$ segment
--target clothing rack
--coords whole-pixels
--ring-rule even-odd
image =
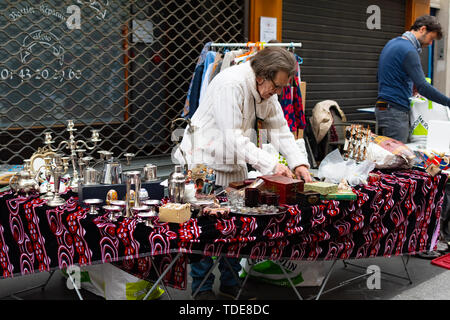
[[[255,42],[257,43],[251,42],[247,42],[249,43],[211,43],[211,47],[259,47],[257,46],[268,47],[274,46],[279,47],[285,47],[300,48],[302,47],[302,43],[296,43],[292,42],[288,43],[275,43]]]

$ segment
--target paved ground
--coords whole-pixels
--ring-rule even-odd
[[[406,273],[400,256],[391,258],[375,258],[360,260],[350,260],[351,263],[358,264],[361,268],[350,266],[345,267],[342,261],[338,261],[321,298],[325,300],[450,300],[450,271],[433,265],[427,260],[411,257],[406,265],[413,284],[406,280],[382,274],[379,289],[369,289],[367,285],[367,277],[361,278],[350,284],[328,292],[326,291],[352,278],[358,277],[368,266],[375,265],[379,267],[380,271],[406,277]],[[19,298],[27,300],[77,300],[78,296],[74,290],[69,290],[66,285],[66,281],[58,270],[44,291],[37,289],[17,294],[13,296],[8,296],[15,292],[31,287],[43,284],[48,277],[48,273],[42,273],[10,279],[0,280],[0,296],[7,300]],[[258,300],[294,300],[298,298],[292,289],[267,284],[250,279],[247,284],[248,291],[256,295]],[[184,291],[169,289],[173,299],[182,300],[191,300],[190,289],[191,280],[189,276],[188,281],[189,290]],[[299,291],[304,299],[312,297],[318,293],[318,287],[300,287]],[[84,290],[80,290],[84,300],[100,300],[104,299]],[[215,291],[218,287],[218,271],[214,271],[216,278]],[[161,299],[167,300],[168,296],[164,294]],[[218,299],[223,299],[219,295]]]

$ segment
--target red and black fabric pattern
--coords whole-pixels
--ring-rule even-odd
[[[195,239],[200,245],[182,243],[182,247],[201,250],[204,255],[214,255],[225,254],[231,257],[245,255],[255,259],[272,259],[282,258],[296,260],[328,260],[413,254],[434,249],[439,235],[439,221],[444,195],[445,187],[448,177],[444,174],[433,177],[424,172],[416,170],[404,171],[374,171],[381,176],[380,181],[358,186],[354,190],[359,198],[354,201],[323,201],[318,205],[309,207],[289,206],[287,213],[276,216],[266,216],[248,217],[230,214],[229,219],[209,219],[205,217],[197,219],[202,231],[199,239]]]
[[[432,177],[424,171],[414,170],[398,171],[374,171],[380,175],[380,180],[353,188],[358,197],[356,201],[323,201],[318,205],[309,207],[289,206],[284,214],[268,216],[244,216],[231,213],[227,218],[206,217],[192,218],[187,223],[179,224],[154,222],[154,227],[147,226],[136,218],[121,218],[116,222],[110,221],[102,211],[97,215],[88,215],[89,209],[79,206],[77,197],[71,193],[63,195],[67,200],[66,205],[55,208],[49,207],[35,195],[27,198],[14,195],[10,192],[0,193],[0,277],[10,277],[57,269],[64,269],[73,264],[83,266],[99,263],[113,263],[128,272],[144,279],[155,280],[173,260],[177,253],[217,256],[223,254],[230,257],[248,256],[255,259],[328,260],[413,254],[434,249],[439,235],[439,221],[448,177],[443,174]],[[188,255],[183,255],[164,278],[165,283],[179,289],[186,289]]]

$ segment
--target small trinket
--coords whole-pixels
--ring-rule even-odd
[[[366,160],[367,156],[367,150],[371,141],[371,132],[370,127],[365,128],[361,125],[352,124],[351,126],[347,126],[345,130],[345,141],[343,149],[344,153],[343,156],[344,160],[352,159],[358,162]]]
[[[139,200],[147,200],[149,197],[148,191],[144,188],[141,188],[139,191]]]
[[[373,173],[369,173],[368,176],[368,182],[370,183],[374,183],[380,181],[380,175]]]
[[[110,189],[107,194],[106,199],[106,204],[109,205],[111,204],[111,200],[112,201],[118,200],[118,194],[116,190],[112,189]]]
[[[130,199],[129,200],[129,204],[132,208],[134,206],[135,200],[135,192],[134,190],[130,190],[129,195]],[[128,201],[128,195],[127,195],[125,200]]]

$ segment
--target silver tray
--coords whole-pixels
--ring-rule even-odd
[[[269,216],[282,214],[287,212],[287,208],[285,207],[279,207],[281,206],[277,207],[278,211],[271,212],[267,212],[261,213],[253,211],[245,212],[235,211],[231,210],[230,213],[231,214],[241,215],[246,216]]]
[[[214,200],[210,199],[203,199],[199,200],[192,201],[188,202],[190,203],[193,209],[200,209],[203,207],[209,206],[213,206],[215,204]]]

